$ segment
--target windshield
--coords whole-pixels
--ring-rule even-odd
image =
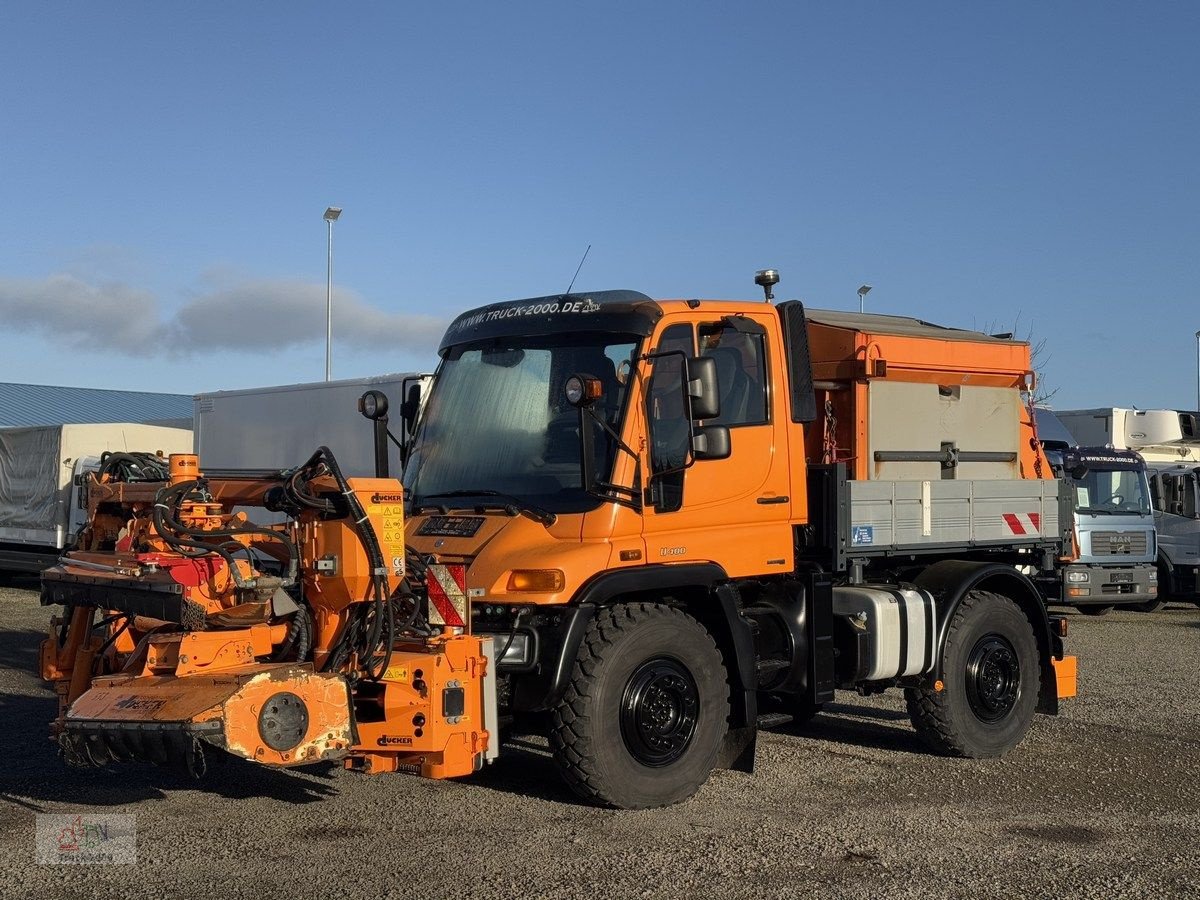
[[[1111,471],[1089,469],[1081,479],[1072,479],[1075,487],[1076,512],[1092,514],[1134,514],[1147,515],[1151,512],[1145,473],[1137,470]]]
[[[406,489],[415,504],[438,501],[438,495],[468,492],[501,493],[553,512],[584,511],[600,502],[585,492],[582,482],[578,410],[567,404],[562,385],[571,374],[591,374],[600,380],[603,393],[593,409],[619,434],[637,338],[631,335],[573,333],[534,337],[503,338],[480,344],[450,347],[440,367],[405,475]],[[616,451],[615,441],[600,428],[594,426],[596,472],[603,480],[610,477]]]

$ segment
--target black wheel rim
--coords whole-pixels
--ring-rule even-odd
[[[662,767],[675,762],[687,751],[696,730],[699,707],[699,692],[692,674],[678,661],[666,658],[655,658],[641,664],[631,675],[626,685],[621,702],[620,717],[621,732],[628,750],[638,762],[649,767]]]
[[[966,675],[968,701],[975,716],[983,722],[994,723],[1005,718],[1014,709],[1020,694],[1020,663],[1013,645],[1001,635],[991,633],[981,638],[975,645],[968,657]]]

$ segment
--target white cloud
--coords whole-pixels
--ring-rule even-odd
[[[0,279],[0,320],[8,331],[43,335],[63,340],[76,347],[115,351],[129,356],[174,355],[213,351],[274,351],[325,339],[326,294],[324,285],[284,279],[246,280],[214,288],[191,299],[176,311],[167,314],[153,294],[119,282],[91,283],[72,275],[54,275],[41,280]],[[446,322],[429,315],[389,312],[370,305],[348,289],[334,289],[333,325],[336,342],[353,345],[427,352],[436,346]]]

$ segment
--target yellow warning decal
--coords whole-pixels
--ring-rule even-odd
[[[407,682],[409,679],[409,671],[407,666],[393,666],[388,668],[385,672],[383,680],[402,682]]]

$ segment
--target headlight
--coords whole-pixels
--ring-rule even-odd
[[[1067,573],[1067,581],[1070,583],[1086,583],[1090,581],[1090,576],[1087,571],[1075,570],[1069,570]]]
[[[1149,583],[1156,584],[1158,580],[1157,576],[1158,574],[1157,569],[1153,569],[1149,572],[1148,579]]]
[[[492,635],[494,646],[498,655],[502,650],[504,655],[496,660],[498,664],[502,662],[518,665],[524,665],[530,663],[530,636],[526,633],[517,633],[512,636],[511,645],[509,641],[509,636],[505,634],[496,634]],[[504,650],[507,643],[508,649]]]

